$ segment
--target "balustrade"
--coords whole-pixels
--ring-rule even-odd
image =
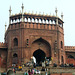
[[[41,18],[43,19],[39,18],[34,17],[36,18],[30,17],[24,17],[24,22],[27,22],[38,23],[51,24],[56,24],[56,20],[54,18],[54,20],[50,18],[51,19],[47,19]],[[16,23],[22,22],[22,18],[18,18],[14,19],[15,18],[11,19],[11,24]]]

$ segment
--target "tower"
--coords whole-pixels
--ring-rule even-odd
[[[35,57],[37,61],[37,63],[43,62],[45,59],[45,57],[50,58],[52,57],[53,59],[53,63],[62,64],[60,63],[65,63],[65,59],[64,46],[64,39],[63,24],[64,23],[62,19],[60,19],[57,15],[57,9],[55,10],[56,14],[56,16],[41,14],[35,14],[25,13],[23,12],[24,8],[23,3],[22,5],[22,13],[17,14],[15,15],[11,15],[11,7],[10,10],[10,14],[11,16],[9,18],[10,21],[8,29],[5,35],[7,37],[6,40],[8,44],[8,66],[11,66],[13,64],[19,64],[17,65],[23,64],[29,61],[32,56],[36,56]],[[41,56],[41,60],[40,58]]]

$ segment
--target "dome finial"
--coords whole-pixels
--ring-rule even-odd
[[[5,21],[5,23],[5,31],[6,33],[6,28],[7,26]]]
[[[22,2],[22,6],[21,7],[23,11],[24,7],[23,3]]]
[[[57,8],[55,10],[56,16],[57,18],[57,12],[58,12]]]
[[[62,21],[63,20],[63,16],[64,16],[62,11],[61,16]]]
[[[11,5],[9,11],[9,16],[11,16],[11,10],[12,12],[11,7]]]

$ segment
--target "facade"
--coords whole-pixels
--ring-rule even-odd
[[[0,57],[1,57],[0,59],[0,63],[4,65],[2,61],[2,59],[6,60],[5,62],[5,66],[7,63],[7,67],[11,67],[13,63],[14,64],[18,64],[16,65],[24,64],[29,61],[30,61],[30,60],[33,55],[36,59],[37,63],[43,62],[45,59],[45,57],[49,58],[53,58],[52,63],[50,64],[55,63],[59,65],[63,63],[65,64],[66,63],[75,63],[73,62],[69,62],[69,60],[73,59],[74,61],[75,54],[74,56],[75,52],[74,51],[75,47],[70,47],[64,46],[64,35],[63,22],[64,24],[63,20],[63,16],[62,14],[60,19],[57,15],[57,9],[55,10],[56,14],[56,16],[46,15],[42,14],[44,15],[39,14],[27,13],[23,13],[24,6],[22,4],[22,13],[20,13],[15,15],[11,15],[11,9],[10,7],[9,14],[10,12],[9,19],[9,26],[7,30],[6,29],[5,38],[5,43],[0,43],[0,54],[1,52]],[[1,56],[3,55],[4,57]],[[69,58],[71,59],[66,59]]]

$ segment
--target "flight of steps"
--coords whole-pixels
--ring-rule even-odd
[[[75,68],[71,68],[65,67],[64,68],[60,67],[45,67],[49,70],[48,71],[41,71],[42,68],[43,67],[37,67],[34,69],[38,69],[36,68],[40,69],[38,70],[42,72],[41,73],[40,75],[45,75],[46,72],[47,72],[47,75],[50,71],[51,74],[60,73],[72,73],[72,75],[75,75]],[[32,67],[24,67],[22,71],[17,71],[17,73],[16,71],[17,75],[23,75],[26,69],[27,70],[32,69]],[[49,69],[49,68],[50,68],[51,69]]]

